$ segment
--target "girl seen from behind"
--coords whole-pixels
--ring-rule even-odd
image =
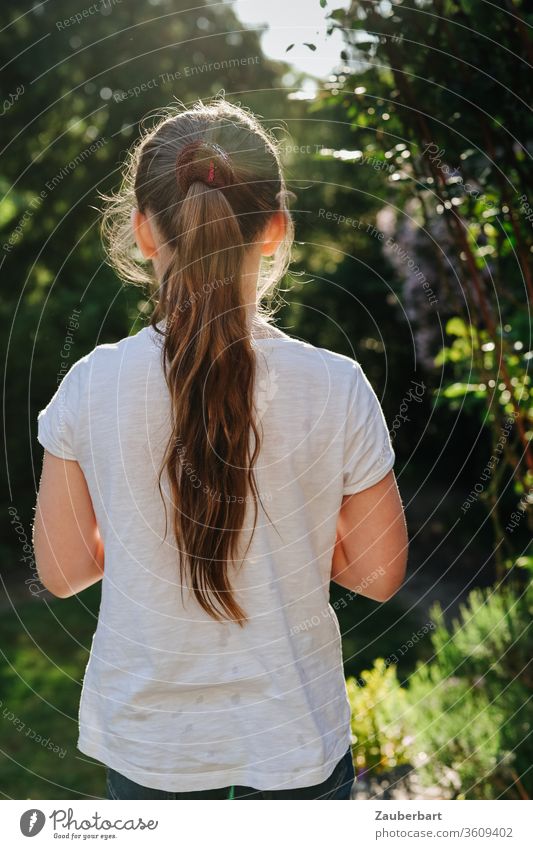
[[[40,578],[52,593],[65,599],[102,579],[101,605],[80,701],[78,749],[106,765],[108,798],[348,798],[354,775],[351,757],[350,712],[344,680],[339,626],[329,600],[329,581],[383,602],[399,589],[405,573],[407,541],[403,511],[394,476],[394,454],[380,404],[357,361],[295,339],[274,326],[259,306],[287,269],[294,230],[275,140],[250,113],[219,98],[168,114],[141,139],[131,154],[120,193],[107,199],[103,227],[111,261],[123,279],[150,284],[154,307],[150,325],[117,343],[100,345],[74,364],[38,420],[38,438],[45,452],[33,534]]]

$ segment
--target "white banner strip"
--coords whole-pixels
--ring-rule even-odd
[[[162,843],[175,847],[251,849],[279,849],[293,845],[305,848],[343,846],[355,849],[404,846],[410,849],[436,847],[502,847],[512,849],[532,849],[532,801],[416,801],[396,802],[352,801],[351,805],[333,807],[313,801],[281,801],[255,812],[253,806],[262,800],[248,800],[252,805],[228,806],[222,800],[192,801],[173,800],[173,806],[164,801],[60,800],[2,801],[2,844],[10,849],[21,846],[45,847],[62,845],[67,841],[81,845],[128,847],[157,847]],[[35,836],[35,844],[27,842]]]

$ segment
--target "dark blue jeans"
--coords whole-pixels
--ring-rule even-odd
[[[349,799],[351,789],[355,776],[350,747],[346,753],[337,764],[328,778],[321,784],[293,789],[266,791],[238,785],[233,786],[233,799]],[[177,792],[170,792],[142,786],[136,783],[110,768],[106,766],[106,798],[130,800],[139,799],[229,799],[232,788],[226,787],[203,791]]]

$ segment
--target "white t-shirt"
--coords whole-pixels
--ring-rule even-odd
[[[329,599],[331,563],[341,498],[375,484],[393,468],[394,454],[381,407],[358,362],[278,333],[273,338],[254,338],[257,361],[256,404],[263,428],[263,441],[254,472],[268,518],[260,506],[253,540],[244,564],[231,575],[235,596],[250,618],[245,626],[213,620],[185,587],[181,598],[177,552],[171,529],[163,542],[165,523],[157,477],[169,431],[170,400],[161,365],[161,338],[149,327],[114,344],[101,344],[71,367],[48,406],[38,414],[38,440],[48,451],[62,458],[77,460],[86,478],[106,553],[101,603],[80,701],[78,749],[142,785],[175,793],[239,785],[269,790],[310,786],[325,781],[350,744],[350,711],[343,672],[340,629]],[[253,523],[253,506],[249,503],[245,528]]]

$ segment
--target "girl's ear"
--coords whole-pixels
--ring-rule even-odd
[[[265,229],[262,240],[261,255],[266,256],[273,255],[278,248],[286,232],[286,220],[285,213],[279,210],[271,216]]]
[[[145,214],[134,208],[131,216],[133,231],[137,245],[144,258],[152,260],[157,253],[157,245],[153,230],[150,223],[150,219]]]

